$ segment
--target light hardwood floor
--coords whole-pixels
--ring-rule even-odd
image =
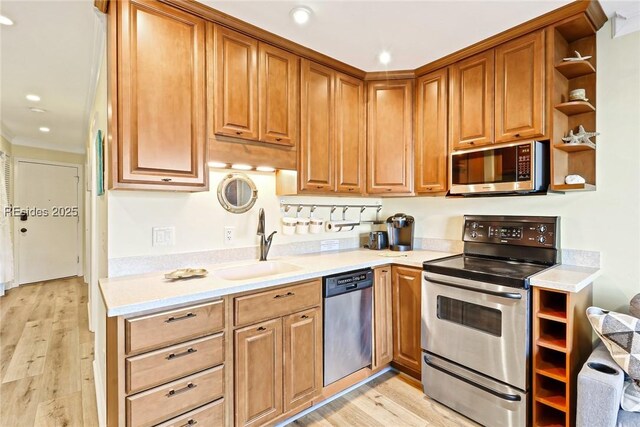
[[[459,414],[428,398],[423,394],[420,383],[401,374],[394,372],[387,372],[368,383],[350,392],[291,423],[289,427],[341,427],[345,426],[354,427],[418,427],[433,426],[444,427],[455,426],[474,427],[478,425]]]
[[[88,330],[87,287],[80,278],[69,278],[23,286],[10,290],[0,300],[0,427],[57,426],[81,426],[90,427],[97,426],[97,416],[95,390],[92,365],[93,361],[94,334]]]

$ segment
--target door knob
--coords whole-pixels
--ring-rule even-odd
[[[26,228],[22,228],[19,230],[23,233],[26,233],[27,231],[27,229]]]

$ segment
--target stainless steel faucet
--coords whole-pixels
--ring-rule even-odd
[[[273,237],[277,232],[276,230],[267,237],[265,237],[265,218],[264,209],[261,208],[259,211],[259,217],[258,224],[257,235],[261,237],[260,242],[260,261],[266,261],[269,252]]]

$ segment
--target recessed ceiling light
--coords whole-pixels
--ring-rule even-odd
[[[12,20],[7,17],[3,15],[0,15],[0,24],[10,26],[14,24]]]
[[[230,167],[233,169],[242,170],[249,170],[253,169],[253,167],[249,165],[243,164],[234,164]]]
[[[44,133],[46,133],[50,132],[50,128],[46,127],[40,127],[39,130]]]
[[[34,107],[30,107],[29,110],[34,113],[44,113],[47,111],[41,108]]]
[[[227,163],[226,163],[211,161],[212,162],[208,162],[208,164],[210,167],[217,168],[225,168],[228,166]]]
[[[33,94],[27,94],[26,97],[26,99],[33,102],[37,102],[41,100],[40,96]]]
[[[386,65],[390,63],[391,59],[391,54],[387,51],[383,51],[378,55],[378,59],[381,64]]]
[[[267,166],[260,166],[256,168],[257,171],[264,172],[274,172],[275,170],[275,168]]]
[[[306,24],[310,19],[312,14],[312,10],[307,7],[303,6],[299,6],[292,9],[290,13],[292,18],[297,24],[302,25]]]

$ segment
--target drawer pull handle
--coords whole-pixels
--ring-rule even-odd
[[[513,136],[517,137],[520,137],[520,133],[517,133]]]
[[[257,331],[264,331],[267,329],[264,327],[261,327],[257,328]]]
[[[307,319],[310,317],[307,315],[303,315],[302,314],[301,319]]]
[[[192,383],[188,383],[184,388],[176,390],[172,389],[168,392],[167,397],[172,397],[181,393],[188,391],[197,387],[198,386]]]
[[[190,348],[185,351],[181,353],[170,353],[166,358],[167,360],[171,360],[188,355],[197,352],[197,350],[192,348]]]
[[[173,179],[169,178],[162,178],[161,181],[165,182],[169,182]]]
[[[238,135],[240,135],[244,132],[240,131],[236,131],[237,136]]]
[[[178,321],[196,317],[196,314],[189,312],[183,316],[177,317],[170,317],[166,320],[165,321],[166,323],[170,323]]]
[[[198,423],[198,421],[193,419],[189,419],[186,423],[179,427],[187,427],[192,426]]]
[[[282,142],[282,138],[278,137],[277,139],[276,137],[276,141],[280,142],[281,140]]]
[[[286,297],[293,296],[296,294],[292,292],[288,292],[285,294],[278,294],[274,296],[274,299],[284,298]]]
[[[382,270],[383,273],[388,273],[388,270]]]

